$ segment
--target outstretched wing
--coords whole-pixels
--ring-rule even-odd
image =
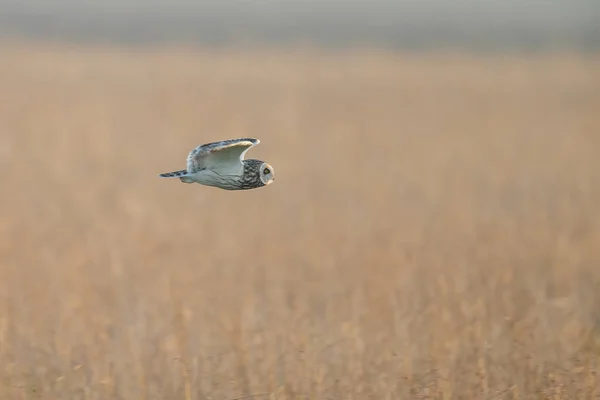
[[[252,147],[260,143],[259,139],[251,138],[239,138],[210,143],[199,146],[190,152],[187,159],[187,169],[188,173],[194,173],[204,169],[208,169],[219,173],[223,175],[241,175],[243,171],[243,166],[242,161],[246,152]]]

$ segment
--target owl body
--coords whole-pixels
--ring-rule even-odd
[[[249,138],[242,138],[210,143],[199,146],[190,152],[187,159],[187,169],[178,171],[160,174],[159,177],[172,178],[178,178],[185,183],[197,183],[226,190],[247,190],[266,186],[274,181],[274,170],[269,164],[263,161],[254,159],[243,160],[244,154],[252,147],[261,142],[257,139]]]

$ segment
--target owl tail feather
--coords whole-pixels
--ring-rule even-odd
[[[178,170],[180,171],[176,171],[165,173],[163,173],[159,174],[159,177],[166,178],[180,178],[181,181],[187,183],[192,183],[192,181],[187,177],[188,173],[187,170]]]

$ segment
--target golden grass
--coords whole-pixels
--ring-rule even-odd
[[[118,49],[4,44],[0,49],[0,166],[3,172],[0,223],[0,399],[234,399],[255,394],[255,399],[592,398],[599,396],[600,312],[600,57],[571,54],[481,56],[449,53],[396,54],[374,51],[328,53],[311,50],[254,50]],[[183,168],[187,152],[199,143],[241,136],[256,136],[263,142],[248,154],[275,166],[277,182],[259,191],[231,192],[159,179],[157,173]]]

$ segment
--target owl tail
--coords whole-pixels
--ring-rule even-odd
[[[187,170],[181,170],[177,171],[159,174],[160,177],[165,178],[180,178],[181,181],[187,183],[192,183],[193,181],[187,176],[188,174]]]

